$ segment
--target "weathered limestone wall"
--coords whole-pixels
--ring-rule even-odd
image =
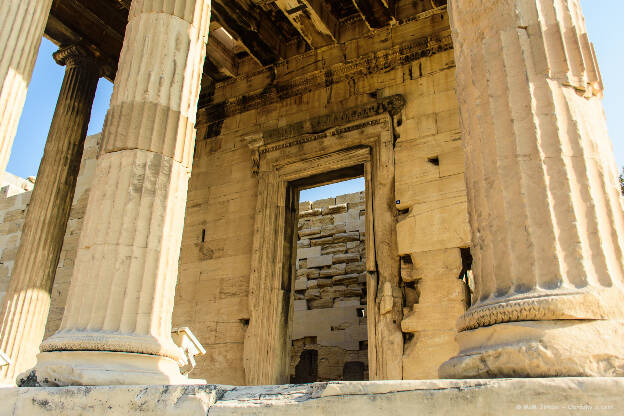
[[[455,65],[446,8],[442,7],[413,14],[396,25],[373,33],[353,33],[342,43],[312,51],[266,69],[240,64],[243,75],[214,85],[212,103],[198,113],[198,142],[187,210],[174,322],[192,327],[209,351],[193,375],[221,383],[242,384],[244,379],[242,345],[246,321],[249,317],[247,298],[256,184],[252,171],[252,154],[242,138],[264,132],[268,136],[285,131],[293,135],[307,133],[306,120],[374,103],[381,98],[401,93],[408,103],[395,120],[395,187],[398,242],[403,272],[400,287],[390,290],[389,296],[402,297],[404,308],[401,326],[405,337],[404,355],[395,364],[406,378],[437,378],[437,367],[457,352],[454,337],[456,320],[467,307],[465,284],[458,278],[464,267],[459,249],[469,247],[470,243],[458,107],[455,91]],[[234,239],[229,242],[222,242],[224,234]],[[408,10],[407,1],[399,5]],[[202,243],[204,229],[206,242]]]
[[[240,139],[218,138],[214,140],[197,142],[192,175],[190,181],[173,318],[173,327],[189,326],[207,351],[205,355],[196,357],[197,366],[191,377],[203,378],[212,382],[239,385],[245,384],[242,355],[245,329],[249,318],[248,305],[249,277],[257,187],[256,178],[251,174],[252,162],[249,147]]]
[[[8,285],[19,243],[26,210],[34,184],[33,183],[34,178],[24,179],[7,172],[3,172],[0,191],[0,305],[2,304]]]
[[[89,190],[93,177],[98,148],[101,134],[87,136],[74,198],[60,257],[52,294],[50,311],[46,328],[46,337],[54,333],[59,326],[62,318],[69,283],[73,269],[73,261],[76,252],[78,239],[82,225],[82,220],[88,197]],[[0,302],[2,302],[20,242],[21,230],[32,191],[32,187],[28,190],[5,198],[6,192],[0,196],[0,263]],[[3,188],[3,192],[8,189]]]
[[[2,195],[0,195],[0,291],[0,304],[4,301],[4,297],[8,286],[18,248],[25,217],[25,212],[30,200],[31,192],[25,191],[15,194],[15,189],[11,189],[11,184],[2,188]]]
[[[368,380],[367,318],[364,314],[367,299],[366,295],[365,192],[358,192],[312,202],[301,202],[299,208],[297,263],[297,275],[295,285],[290,374],[292,382],[307,381],[324,381],[350,379]],[[315,380],[300,379],[305,373],[305,367],[300,365],[303,351],[316,351],[318,373]],[[356,375],[344,367],[347,362],[356,371]]]

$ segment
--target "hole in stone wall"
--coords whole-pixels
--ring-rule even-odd
[[[428,162],[436,166],[439,166],[440,163],[439,158],[437,155],[436,157],[428,158]]]
[[[365,182],[362,177],[363,167],[358,170],[339,173],[331,173],[307,180],[300,186],[299,209],[295,230],[297,245],[293,299],[294,303],[291,338],[290,378],[298,382],[343,380],[346,374],[349,379],[368,379],[368,351],[366,307],[367,298],[366,255],[366,211]],[[310,364],[302,364],[304,359],[311,360],[310,356],[301,354],[313,350],[317,353],[313,380],[306,378],[312,374]],[[343,181],[349,178],[349,172],[357,179]]]
[[[206,234],[206,230],[204,229],[202,229],[201,238],[201,242],[204,243],[205,241]]]
[[[470,308],[471,304],[472,295],[474,288],[474,282],[472,278],[472,267],[473,259],[470,248],[466,247],[467,248],[460,248],[460,252],[462,260],[462,269],[458,278],[464,281],[466,290],[466,306]]]

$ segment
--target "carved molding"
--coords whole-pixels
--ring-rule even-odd
[[[381,316],[379,311],[381,299],[376,299],[378,285],[398,287],[399,272],[396,239],[394,195],[394,153],[391,116],[385,113],[379,116],[319,134],[290,137],[268,144],[260,134],[246,137],[247,143],[258,156],[258,191],[250,277],[249,300],[250,320],[245,337],[244,356],[246,383],[251,385],[284,383],[288,381],[289,348],[288,343],[288,314],[294,277],[286,275],[285,261],[292,253],[289,246],[287,218],[292,212],[283,201],[289,201],[295,181],[363,163],[367,184],[367,267],[370,260],[374,271],[369,270],[369,300],[367,308],[369,339],[370,376],[372,380],[401,378],[402,368],[400,357],[403,351],[403,337],[400,327],[402,316],[402,299],[397,299],[391,306],[392,313]],[[322,146],[309,142],[326,139]]]
[[[279,128],[266,131],[262,133],[246,136],[245,140],[252,151],[252,173],[257,176],[259,172],[261,155],[334,136],[339,136],[354,131],[382,124],[388,124],[387,118],[371,118],[387,113],[392,117],[399,115],[406,103],[405,97],[398,94],[389,97],[381,98],[375,103],[354,107],[344,111],[316,117]],[[370,119],[362,123],[352,124],[363,119]]]
[[[323,115],[295,123],[279,128],[266,131],[262,134],[266,145],[283,139],[304,134],[315,134],[325,132],[332,128],[348,124],[362,119],[376,116],[387,112],[393,117],[399,114],[406,104],[405,98],[401,95],[397,94],[389,97],[378,99],[377,102],[360,106],[350,108],[344,111]]]
[[[53,58],[58,65],[65,66],[69,68],[74,67],[81,66],[89,68],[94,71],[98,72],[98,76],[101,76],[104,65],[99,61],[91,51],[79,45],[70,45],[65,47],[60,48],[57,52],[53,53]]]
[[[260,108],[300,95],[344,81],[353,79],[380,72],[385,72],[435,54],[452,49],[452,40],[450,34],[438,35],[427,37],[359,58],[343,64],[336,65],[331,68],[312,72],[285,82],[271,85],[259,92],[233,98],[226,101],[207,106],[198,111],[198,124],[210,124],[241,113]],[[230,81],[226,81],[220,85],[227,86],[229,82],[239,82],[245,78],[240,78]]]
[[[587,293],[575,294],[565,293],[560,295],[528,298],[522,299],[502,299],[497,303],[473,307],[460,317],[457,323],[457,327],[460,332],[507,322],[557,320],[589,319],[593,320],[610,319],[609,308],[599,294],[593,293]]]

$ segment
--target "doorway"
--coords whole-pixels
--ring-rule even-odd
[[[366,197],[364,177],[360,177],[327,185],[321,181],[317,187],[301,189],[299,197],[298,211],[295,235],[297,242],[295,265],[295,280],[293,296],[293,309],[290,332],[290,383],[299,383],[338,380],[368,380],[367,289],[366,260]],[[352,175],[364,167],[349,170]]]
[[[366,321],[368,340],[357,347],[364,351],[368,350],[368,380],[402,379],[403,334],[400,327],[403,301],[399,285],[399,261],[396,237],[396,206],[394,196],[394,145],[391,119],[388,114],[314,135],[273,138],[273,133],[247,137],[251,149],[254,172],[259,177],[249,289],[249,323],[245,333],[244,364],[246,383],[250,385],[283,384],[290,382],[292,336],[297,274],[298,216],[299,190],[364,176],[366,209],[364,240],[365,244],[366,306],[358,312]],[[343,376],[356,377],[362,368],[356,359],[343,363]],[[306,359],[314,359],[312,353]]]

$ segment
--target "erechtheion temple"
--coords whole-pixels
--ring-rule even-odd
[[[624,413],[624,207],[602,105],[603,81],[578,0],[4,0],[0,2],[0,173],[5,172],[42,36],[59,45],[53,59],[66,71],[37,177],[24,180],[6,174],[0,201],[0,385],[0,415],[230,415],[457,414],[514,414],[547,408],[563,415],[590,409],[600,414]],[[102,134],[86,137],[97,83],[102,76],[115,84]],[[363,177],[364,190],[319,201],[300,201],[301,190]]]

